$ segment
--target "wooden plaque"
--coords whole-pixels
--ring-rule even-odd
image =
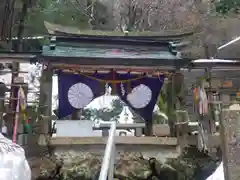
[[[233,85],[232,81],[228,80],[229,81],[224,81],[222,85],[222,87],[227,88],[229,88],[233,86]]]

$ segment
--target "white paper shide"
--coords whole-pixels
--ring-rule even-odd
[[[0,133],[0,180],[31,180],[31,171],[28,163],[25,156],[25,153],[22,147],[14,143],[6,138]]]

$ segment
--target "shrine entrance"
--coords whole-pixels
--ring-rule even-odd
[[[145,135],[153,135],[152,120],[153,110],[158,99],[161,88],[164,83],[164,79],[176,73],[180,67],[188,64],[190,60],[184,60],[179,58],[171,43],[167,41],[155,41],[154,38],[143,39],[134,37],[119,37],[89,36],[85,35],[83,36],[53,37],[50,46],[44,46],[41,58],[46,66],[46,72],[58,74],[58,89],[59,107],[56,113],[59,119],[69,116],[77,110],[82,109],[90,103],[94,99],[105,94],[110,95],[109,86],[111,89],[111,95],[116,95],[132,110],[145,120],[146,126]],[[174,107],[175,102],[171,103]]]
[[[152,117],[152,113],[155,105],[164,80],[164,76],[160,75],[156,77],[150,77],[144,74],[140,75],[134,75],[129,72],[122,74],[112,70],[108,73],[101,73],[97,72],[91,73],[71,72],[58,71],[58,85],[59,89],[58,93],[59,99],[59,113],[57,114],[60,119],[73,113],[77,109],[83,109],[87,105],[95,98],[102,95],[110,93],[109,90],[109,86],[111,86],[112,94],[116,94],[122,101],[138,114],[146,121],[150,120],[151,122]],[[151,134],[151,132],[147,132],[147,134]]]

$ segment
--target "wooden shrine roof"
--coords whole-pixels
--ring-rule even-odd
[[[127,66],[156,67],[160,66],[169,67],[184,66],[188,64],[190,60],[188,59],[182,59],[176,49],[180,46],[186,45],[186,42],[182,42],[183,37],[189,36],[193,35],[193,30],[181,30],[158,32],[151,32],[147,31],[141,32],[131,32],[109,31],[87,30],[81,30],[75,27],[65,26],[48,22],[44,22],[46,28],[51,35],[56,37],[55,42],[51,42],[50,46],[44,46],[42,56],[45,61],[54,64],[59,63],[67,65],[92,65],[97,66],[101,65],[116,66]]]
[[[89,65],[98,65],[131,66],[146,66],[144,67],[171,66],[173,67],[178,66],[183,66],[187,65],[191,61],[188,59],[182,59],[178,51],[176,51],[176,46],[178,46],[180,42],[174,42],[166,40],[157,40],[152,37],[140,37],[136,38],[133,36],[127,36],[123,37],[119,36],[115,36],[81,35],[69,35],[65,36],[59,36],[52,38],[51,44],[43,47],[42,56],[45,62],[51,62],[52,64],[56,64],[60,63],[64,64]]]

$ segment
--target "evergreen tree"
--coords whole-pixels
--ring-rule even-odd
[[[240,0],[218,0],[220,1],[216,1],[216,11],[222,14],[225,14],[232,11],[238,13],[240,6]]]

